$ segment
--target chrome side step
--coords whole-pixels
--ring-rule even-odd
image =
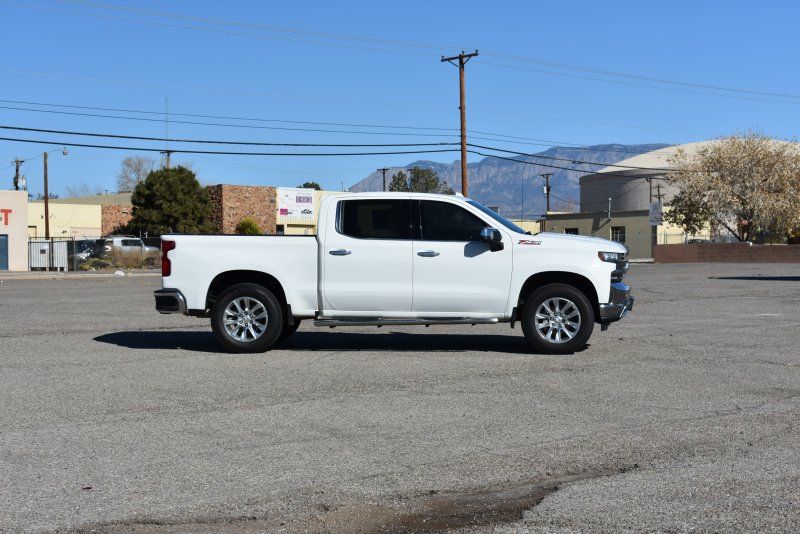
[[[321,317],[314,320],[314,326],[324,327],[351,326],[417,325],[423,325],[427,326],[434,325],[471,324],[469,325],[486,324],[496,324],[500,322],[498,318],[443,317],[427,318],[387,318],[377,317],[373,318],[367,317],[347,317],[329,318]]]

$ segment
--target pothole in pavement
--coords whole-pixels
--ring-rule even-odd
[[[622,474],[639,466],[635,464],[630,467],[593,470],[487,487],[465,492],[431,492],[402,499],[394,503],[350,504],[334,507],[322,506],[319,515],[310,518],[282,521],[254,517],[180,524],[128,523],[117,523],[81,529],[79,532],[131,533],[140,534],[229,532],[240,534],[250,534],[258,532],[341,532],[398,534],[403,533],[436,532],[451,529],[509,523],[522,520],[524,511],[537,506],[544,498],[558,490],[561,486],[578,481]]]

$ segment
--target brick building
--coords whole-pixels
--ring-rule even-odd
[[[264,233],[271,234],[276,233],[276,205],[277,193],[276,188],[267,186],[245,186],[220,184],[207,187],[211,208],[211,219],[214,224],[216,232],[224,234],[234,234],[237,224],[246,217],[250,217],[256,221]]]

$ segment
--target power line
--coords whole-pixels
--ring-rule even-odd
[[[468,150],[469,153],[482,156],[514,162],[522,164],[538,166],[548,168],[559,169],[573,172],[577,172],[585,174],[590,173],[590,171],[555,165],[536,162],[532,162],[499,155],[491,154],[474,150]],[[603,175],[610,176],[614,176],[630,178],[630,175],[627,175],[610,172],[604,172]]]
[[[798,104],[798,101],[784,100],[780,100],[735,94],[731,94],[713,93],[675,87],[663,87],[619,80],[613,80],[573,74],[531,68],[514,65],[510,65],[486,61],[482,61],[482,64],[503,68],[526,71],[577,79],[581,79],[637,87],[692,94],[696,94],[708,96],[717,96],[727,98],[745,100],[787,104]]]
[[[344,130],[281,127],[208,122],[171,120],[170,122],[176,124],[182,124],[208,126],[230,127],[234,128],[255,129],[286,131],[295,131],[325,133],[338,133],[347,134],[370,135],[408,136],[419,137],[448,137],[452,138],[454,134],[416,133],[386,132],[356,131]],[[98,114],[57,110],[45,110],[7,106],[0,106],[0,109],[6,109],[19,111],[66,115],[141,121],[163,123],[163,118],[159,119],[142,117],[131,117],[115,115]]]
[[[453,146],[459,144],[454,142],[422,143],[380,144],[333,144],[311,143],[285,143],[215,140],[159,137],[135,136],[129,135],[62,130],[58,130],[0,125],[0,129],[33,132],[95,137],[134,140],[157,141],[183,143],[234,145],[263,146],[304,147],[408,147],[431,146]]]
[[[285,37],[260,34],[198,26],[161,22],[150,20],[140,20],[98,13],[91,13],[24,3],[7,0],[0,0],[4,3],[16,6],[53,12],[92,17],[101,19],[119,21],[137,24],[145,24],[163,27],[191,30],[246,37],[252,37],[261,39],[285,41],[343,48],[358,49],[373,51],[426,56],[431,56],[435,54],[425,52],[373,47],[349,44],[308,40],[308,39]]]
[[[653,82],[665,84],[698,88],[729,92],[746,94],[788,98],[800,99],[800,95],[730,87],[700,83],[671,80],[665,78],[637,75],[589,67],[556,62],[489,51],[486,55],[506,60],[536,64],[550,67],[573,70],[623,78]]]
[[[458,132],[460,128],[445,128],[399,125],[328,122],[308,121],[223,115],[215,115],[191,113],[182,113],[170,112],[170,116],[180,116],[194,118],[203,118],[259,122],[351,127],[437,131],[448,132]],[[27,101],[0,99],[0,103],[51,107],[110,112],[145,114],[158,116],[163,118],[164,112],[160,111],[123,108],[104,107]],[[576,145],[576,143],[533,138],[479,130],[467,130],[470,134],[474,133],[499,137],[505,137],[519,141],[506,141],[510,143],[550,146],[554,144],[567,145]],[[539,141],[542,143],[524,143],[520,141]],[[17,109],[24,112],[28,109]],[[48,111],[46,110],[33,110],[37,111]]]
[[[423,43],[406,40],[391,40],[347,34],[339,34],[327,32],[321,32],[228,20],[193,16],[148,10],[77,0],[56,0],[62,3],[67,3],[87,7],[164,18],[183,20],[208,24],[222,25],[273,32],[286,33],[328,39],[346,40],[391,46],[440,50],[456,48],[460,49],[469,47]],[[800,99],[800,95],[785,93],[732,87],[694,82],[681,81],[660,77],[646,76],[534,58],[489,50],[486,55],[506,60],[540,65],[555,68],[572,70],[622,78],[673,85],[745,94]],[[27,7],[42,7],[16,2],[6,2]],[[335,44],[313,41],[312,44]],[[87,15],[92,14],[76,13]]]
[[[457,149],[441,148],[443,149],[398,151],[370,152],[359,152],[343,153],[339,152],[329,153],[312,153],[258,152],[213,151],[199,150],[177,149],[168,151],[172,153],[195,154],[232,155],[251,156],[294,156],[303,157],[326,156],[355,156],[388,155],[417,154],[436,153],[457,152]],[[109,145],[99,145],[60,141],[27,139],[0,137],[0,141],[6,141],[88,148],[152,152],[163,152],[162,148],[132,147]]]
[[[472,144],[468,144],[470,147],[483,149],[529,157],[558,161],[564,161],[571,162],[574,164],[580,164],[600,166],[606,167],[610,166],[627,169],[638,170],[657,171],[668,172],[673,169],[667,168],[662,168],[644,167],[624,165],[603,162],[587,161],[535,154],[525,153],[492,147]]]
[[[422,43],[405,40],[391,40],[347,34],[340,34],[325,32],[321,32],[260,24],[185,15],[147,10],[136,9],[123,6],[110,5],[97,2],[91,2],[76,0],[56,0],[65,3],[81,5],[88,7],[107,9],[151,16],[187,20],[198,22],[233,26],[275,32],[297,34],[321,38],[358,41],[395,46],[403,46],[434,49],[453,48],[462,48],[449,45],[439,45]]]
[[[254,117],[215,115],[188,113],[179,113],[172,111],[169,116],[181,116],[193,118],[203,118],[260,122],[333,126],[359,127],[364,128],[402,129],[417,130],[450,131],[456,132],[459,128],[441,128],[399,125],[384,125],[336,122],[324,122],[278,119]],[[115,108],[36,102],[0,99],[0,103],[42,106],[112,112],[132,113],[164,116],[164,111],[143,110],[137,109]],[[481,132],[490,135],[503,135],[485,132]]]
[[[0,103],[7,103],[89,110],[144,114],[162,117],[158,119],[55,110],[24,108],[12,106],[0,106],[0,109],[9,109],[26,112],[60,114],[126,120],[134,120],[150,122],[163,122],[164,111],[141,110],[36,102],[0,99]],[[579,147],[584,150],[604,152],[608,150],[572,142],[526,137],[479,130],[467,130],[473,139],[493,141],[506,143],[548,147],[557,146]],[[458,128],[443,128],[366,124],[302,121],[228,116],[170,112],[170,116],[179,116],[265,122],[272,122],[298,124],[311,124],[379,128],[390,128],[432,130],[458,132]],[[320,129],[286,128],[259,127],[265,129],[272,129],[288,131],[307,131],[311,132],[389,135],[439,137],[450,137],[454,134],[433,134],[423,133],[417,134],[385,132],[351,131]],[[171,120],[172,123],[252,129],[260,128],[254,125]],[[503,139],[475,136],[471,134],[474,133],[509,138]],[[640,154],[641,152],[616,149],[617,152]]]

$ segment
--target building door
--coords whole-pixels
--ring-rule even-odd
[[[8,270],[8,235],[0,235],[0,270]]]

